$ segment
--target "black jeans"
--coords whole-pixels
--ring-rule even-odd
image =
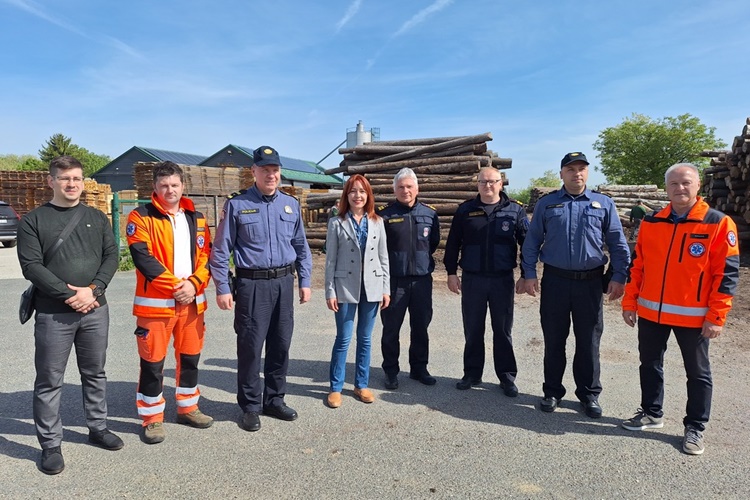
[[[690,328],[659,324],[639,317],[638,322],[638,333],[640,358],[641,408],[653,417],[663,417],[664,381],[664,357],[670,332],[673,331],[681,351],[687,377],[687,391],[688,395],[684,425],[691,425],[702,431],[709,419],[712,395],[712,379],[709,358],[709,339],[701,335],[702,328]]]

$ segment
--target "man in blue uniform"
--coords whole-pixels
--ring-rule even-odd
[[[562,160],[560,177],[563,181],[563,187],[544,196],[536,204],[529,231],[522,249],[522,267],[526,278],[524,291],[534,297],[539,290],[536,269],[538,259],[544,264],[540,305],[541,323],[545,344],[543,398],[539,406],[542,411],[553,412],[566,392],[562,382],[566,364],[565,350],[572,317],[575,346],[573,370],[577,396],[587,416],[594,418],[602,417],[602,409],[598,401],[601,391],[599,350],[603,327],[603,291],[607,293],[610,300],[616,300],[623,295],[629,261],[629,251],[620,220],[613,202],[609,197],[587,189],[588,161],[582,152],[567,153]],[[606,243],[611,258],[610,271],[604,274],[608,258],[603,250]]]
[[[254,186],[230,197],[225,204],[210,257],[210,267],[217,290],[217,304],[221,310],[230,310],[236,304],[234,327],[237,337],[238,371],[238,403],[243,412],[242,425],[245,430],[256,431],[260,429],[259,413],[290,421],[297,419],[297,412],[284,403],[290,344],[293,330],[293,296],[295,267],[299,278],[299,303],[309,302],[312,264],[311,254],[306,240],[298,200],[278,190],[281,164],[278,154],[273,148],[262,146],[254,151],[254,163],[252,169],[255,180]],[[230,287],[229,260],[233,253],[237,276],[235,300]],[[265,342],[264,385],[258,375]]]
[[[378,214],[384,219],[389,257],[391,282],[391,301],[389,307],[381,310],[383,333],[381,342],[386,389],[393,390],[398,389],[399,357],[400,351],[399,334],[408,309],[411,332],[409,353],[410,377],[426,385],[434,385],[437,381],[427,370],[429,349],[428,328],[432,318],[432,273],[434,269],[433,255],[440,241],[440,231],[437,213],[434,209],[418,201],[418,180],[412,169],[404,168],[394,176],[393,186],[397,201],[378,209]]]
[[[500,172],[491,166],[480,169],[478,177],[478,197],[461,204],[453,218],[445,250],[444,262],[448,276],[447,281],[449,290],[457,294],[463,292],[461,303],[465,337],[464,362],[464,377],[455,385],[460,391],[481,384],[485,358],[484,334],[486,313],[489,305],[493,337],[493,354],[495,371],[500,381],[500,387],[508,397],[518,396],[518,389],[515,383],[517,368],[512,342],[512,331],[515,290],[523,286],[523,273],[514,289],[513,269],[517,266],[518,249],[523,243],[529,223],[523,206],[502,192],[503,182]],[[459,264],[462,269],[462,277],[458,278],[457,271]]]

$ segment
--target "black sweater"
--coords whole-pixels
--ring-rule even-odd
[[[106,288],[117,269],[119,257],[110,223],[103,212],[80,203],[74,207],[64,208],[47,203],[23,216],[18,229],[18,256],[24,276],[37,287],[36,308],[38,312],[49,313],[72,312],[72,308],[63,302],[75,294],[66,284],[82,287],[94,284]],[[45,266],[43,262],[44,252],[55,244],[61,232],[77,210],[85,210],[84,214],[77,226],[65,240]],[[100,305],[106,304],[106,295],[97,298]]]

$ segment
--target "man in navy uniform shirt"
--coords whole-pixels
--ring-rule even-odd
[[[543,398],[540,403],[540,410],[553,413],[566,391],[562,381],[566,365],[565,349],[572,317],[575,346],[573,373],[577,388],[575,393],[588,417],[601,418],[602,409],[598,401],[601,391],[599,350],[603,327],[603,291],[607,293],[610,300],[616,300],[623,295],[629,261],[629,251],[620,220],[613,202],[608,196],[586,189],[589,163],[583,153],[573,152],[565,155],[561,162],[561,176],[563,187],[544,196],[536,204],[530,227],[522,248],[522,268],[526,278],[524,291],[534,297],[540,289],[535,268],[539,259],[544,265],[540,305],[541,323],[545,344]],[[604,251],[605,243],[610,252],[612,274],[604,272],[608,259]]]
[[[410,168],[403,168],[395,175],[393,185],[396,201],[378,209],[378,214],[384,219],[387,238],[391,281],[390,293],[391,301],[388,308],[381,310],[383,333],[381,342],[386,389],[393,390],[398,388],[398,382],[400,345],[399,340],[400,330],[408,309],[411,329],[409,355],[410,377],[426,385],[434,385],[437,381],[427,370],[429,349],[428,328],[432,318],[432,274],[435,265],[433,255],[440,242],[440,230],[437,212],[432,208],[418,201],[418,179]]]
[[[286,378],[294,320],[293,309],[294,271],[299,275],[299,303],[309,302],[311,294],[311,279],[312,259],[304,231],[297,199],[277,189],[281,179],[279,154],[272,148],[263,146],[254,151],[254,163],[252,169],[255,180],[254,186],[230,197],[225,204],[215,238],[210,261],[210,266],[217,291],[217,305],[223,310],[230,310],[236,304],[234,327],[237,334],[238,376],[238,403],[243,412],[242,425],[247,432],[260,430],[260,413],[289,421],[297,419],[297,412],[285,404]],[[235,300],[230,287],[229,260],[233,253],[237,276]],[[264,385],[258,375],[265,342]]]
[[[517,368],[512,342],[512,332],[514,301],[514,291],[523,286],[523,274],[514,288],[513,270],[517,265],[519,249],[523,243],[529,223],[523,206],[502,192],[503,182],[500,172],[492,167],[483,167],[478,174],[478,197],[460,204],[453,219],[445,249],[444,262],[448,276],[447,283],[449,290],[457,294],[463,293],[461,303],[465,338],[464,359],[464,376],[456,385],[457,389],[462,390],[481,384],[485,358],[484,334],[487,309],[489,305],[493,337],[493,355],[495,371],[500,381],[500,387],[508,397],[518,396],[518,389],[515,383]],[[459,264],[463,271],[460,279],[457,274]]]

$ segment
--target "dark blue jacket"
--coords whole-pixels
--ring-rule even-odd
[[[507,272],[516,267],[519,248],[523,244],[529,224],[525,210],[519,202],[509,199],[505,192],[500,192],[501,198],[488,215],[488,206],[482,203],[479,196],[460,205],[454,215],[445,250],[444,263],[448,275],[456,275],[459,264],[464,272],[493,274]]]
[[[391,277],[421,276],[430,274],[434,269],[434,260],[432,255],[438,247],[440,240],[440,231],[437,213],[434,209],[422,203],[417,199],[414,205],[410,207],[395,201],[386,206],[379,207],[377,212],[384,220],[387,239]]]

